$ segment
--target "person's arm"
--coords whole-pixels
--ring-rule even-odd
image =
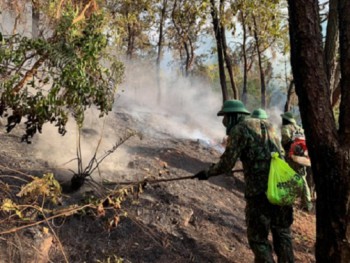
[[[244,129],[243,125],[238,125],[232,129],[227,141],[227,145],[225,151],[220,158],[219,162],[211,166],[207,172],[208,177],[218,175],[230,171],[234,166],[242,151],[246,144],[246,140],[244,137]]]

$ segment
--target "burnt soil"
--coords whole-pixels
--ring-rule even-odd
[[[80,213],[30,227],[18,228],[27,224],[14,215],[9,219],[10,212],[0,211],[1,220],[0,229],[2,233],[10,229],[16,228],[14,232],[0,235],[0,262],[133,262],[165,263],[184,262],[216,262],[220,263],[231,262],[253,262],[253,255],[248,245],[244,215],[245,200],[243,195],[244,189],[243,173],[240,172],[218,176],[203,182],[191,179],[144,185],[143,192],[130,194],[118,210],[119,215],[117,225],[110,224],[115,212],[106,210],[103,214],[89,213]],[[218,160],[220,153],[210,146],[198,140],[179,139],[160,131],[144,132],[143,124],[136,121],[128,114],[120,112],[115,114],[119,129],[130,128],[143,132],[143,138],[133,137],[121,147],[132,157],[124,169],[115,171],[112,178],[114,182],[167,179],[189,176],[207,167]],[[0,200],[11,197],[16,202],[22,201],[16,195],[22,182],[15,178],[26,178],[25,174],[39,176],[48,172],[54,172],[58,180],[65,184],[68,177],[52,169],[46,161],[34,158],[32,145],[20,144],[21,130],[7,134],[2,124],[0,132]],[[314,262],[315,224],[315,214],[301,211],[296,204],[292,229],[296,262]],[[83,203],[87,196],[101,196],[103,191],[92,187],[87,182],[80,190],[72,193],[66,193],[62,196],[60,206]],[[237,162],[235,169],[241,169],[241,163]],[[125,186],[115,185],[120,188]]]

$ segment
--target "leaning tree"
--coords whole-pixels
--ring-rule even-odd
[[[344,0],[338,0],[339,55],[341,78],[340,82],[341,88],[341,94],[340,113],[338,123],[332,109],[330,98],[329,79],[328,81],[321,31],[318,1],[304,0],[288,0],[289,6],[290,35],[291,47],[291,62],[303,125],[304,126],[312,163],[312,167],[317,190],[316,213],[317,222],[316,227],[316,262],[350,262],[350,228],[349,224],[350,192],[350,70],[350,1]]]

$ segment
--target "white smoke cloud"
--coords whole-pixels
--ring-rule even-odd
[[[196,140],[215,145],[219,143],[225,135],[225,131],[220,119],[216,115],[221,106],[221,93],[214,93],[210,84],[198,79],[180,77],[169,73],[161,75],[160,82],[160,87],[158,87],[156,70],[150,65],[138,64],[127,64],[125,80],[121,85],[117,93],[113,112],[101,120],[96,109],[87,109],[84,123],[83,136],[81,140],[81,145],[83,161],[83,166],[87,165],[94,153],[103,131],[101,143],[97,157],[101,155],[112,147],[120,137],[120,133],[115,118],[115,113],[119,112],[130,114],[136,126],[137,130],[142,132],[145,136],[163,136]],[[50,125],[45,125],[42,134],[35,135],[33,144],[35,148],[36,157],[48,161],[50,165],[65,169],[71,169],[77,172],[77,164],[76,160],[66,164],[70,160],[76,158],[77,140],[77,127],[72,119],[67,126],[68,133],[64,136],[59,135],[56,128]],[[128,147],[123,145],[104,160],[101,167],[103,175],[118,170],[127,169],[127,165],[134,157],[128,151]]]
[[[63,136],[57,133],[57,128],[51,125],[44,126],[42,134],[38,134],[34,136],[33,145],[35,150],[35,154],[37,158],[47,161],[51,167],[64,171],[72,170],[77,173],[78,172],[77,163],[78,129],[74,121],[70,120],[67,125],[67,133]],[[98,118],[98,111],[91,109],[87,111],[86,118],[81,134],[80,142],[82,159],[84,168],[86,167],[96,152],[97,159],[102,156],[116,144],[119,140],[121,132],[117,135],[113,126],[112,114],[103,118]],[[132,157],[127,152],[127,148],[122,145],[113,153],[107,157],[99,167],[102,174],[110,174],[119,169],[124,170]]]
[[[182,138],[197,139],[201,137],[216,140],[224,136],[224,129],[221,124],[221,119],[216,116],[221,106],[221,93],[214,93],[212,88],[208,82],[198,79],[182,77],[174,73],[167,72],[160,75],[159,82],[157,80],[157,73],[154,67],[145,65],[127,64],[127,72],[126,79],[121,88],[124,92],[119,93],[119,97],[116,102],[115,107],[115,111],[126,111],[132,115],[140,117],[146,113],[153,116],[148,119],[148,123],[151,128],[156,128],[170,134],[175,137]]]

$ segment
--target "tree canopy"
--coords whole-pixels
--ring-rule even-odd
[[[108,113],[112,108],[116,89],[122,78],[123,66],[117,59],[108,53],[108,43],[113,38],[105,33],[107,18],[102,9],[98,10],[87,6],[75,6],[66,4],[58,11],[54,5],[40,7],[47,12],[44,16],[51,26],[44,31],[40,37],[33,38],[17,34],[2,37],[0,53],[0,72],[2,80],[0,84],[0,115],[8,118],[7,130],[9,131],[25,117],[26,132],[22,139],[26,141],[37,132],[41,132],[43,124],[50,122],[56,125],[60,134],[65,134],[65,125],[71,113],[80,126],[83,122],[85,109],[93,105],[97,107],[102,115]]]

